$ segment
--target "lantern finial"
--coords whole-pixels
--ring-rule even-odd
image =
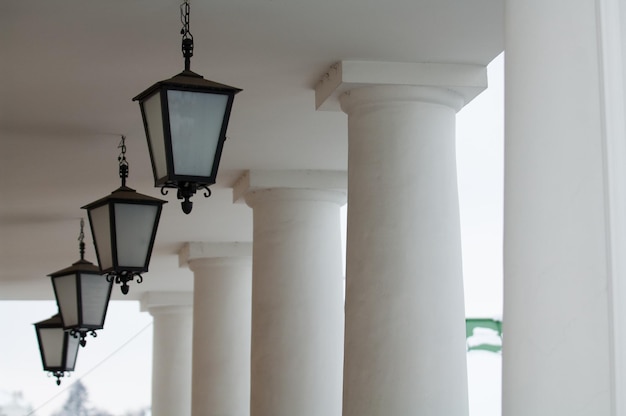
[[[81,261],[84,260],[85,251],[84,234],[84,218],[81,218],[80,225],[80,231],[78,239],[79,243],[79,247],[80,259]]]
[[[127,160],[125,156],[126,153],[125,136],[122,134],[120,143],[118,146],[119,149],[121,149],[120,154],[118,157],[119,167],[119,175],[121,179],[122,187],[126,187],[126,180],[128,177],[129,169],[129,165]]]

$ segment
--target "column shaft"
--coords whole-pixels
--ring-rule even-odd
[[[344,416],[416,415],[433,416],[463,416],[468,414],[463,290],[458,199],[456,177],[455,144],[455,112],[463,104],[459,97],[443,89],[402,86],[373,86],[352,90],[340,97],[342,108],[348,115],[349,153],[349,177],[344,395]]]
[[[142,308],[149,311],[153,317],[153,361],[152,384],[152,416],[169,416],[174,415],[187,416],[191,415],[191,370],[192,308],[190,304],[184,305],[169,305],[162,303],[152,307],[149,301]]]
[[[624,357],[623,342],[625,332],[623,315],[614,313],[625,300],[614,292],[625,279],[623,263],[625,244],[616,235],[624,232],[624,209],[615,210],[615,191],[623,193],[626,182],[623,175],[615,176],[613,149],[623,149],[623,130],[624,74],[619,75],[619,88],[607,88],[613,68],[605,66],[619,55],[619,44],[615,50],[606,50],[606,17],[619,17],[619,8],[611,15],[602,15],[602,10],[610,1],[586,1],[582,0],[547,2],[536,0],[521,2],[506,0],[506,112],[504,246],[503,409],[504,416],[529,415],[541,416],[556,415],[624,415],[624,366],[618,367],[616,357]],[[608,122],[613,94],[621,103],[621,134],[616,135]],[[621,222],[622,230],[613,228]]]
[[[252,357],[251,412],[252,416],[339,416],[341,412],[341,401],[343,326],[342,268],[339,211],[345,197],[343,192],[291,189],[263,189],[249,192],[245,199],[254,212],[252,323]]]
[[[192,416],[246,416],[250,414],[250,373],[251,305],[251,251],[247,257],[206,257],[189,260],[189,266],[194,273],[194,303],[192,397]]]

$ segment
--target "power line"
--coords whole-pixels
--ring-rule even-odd
[[[31,416],[36,414],[36,412],[40,410],[52,401],[65,392],[77,382],[80,381],[115,355],[129,344],[146,330],[154,324],[151,322],[144,327],[107,356],[95,365],[90,369],[84,373],[73,382],[65,387],[29,413],[25,416]]]

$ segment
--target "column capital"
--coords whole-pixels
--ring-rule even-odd
[[[163,292],[160,291],[156,292],[148,292],[144,293],[140,301],[140,311],[153,313],[155,308],[172,307],[191,307],[193,304],[193,292]]]
[[[179,252],[179,267],[188,267],[191,261],[196,260],[209,258],[252,257],[252,242],[190,242],[185,244]]]
[[[273,189],[274,190],[279,189],[296,191],[297,190],[304,191],[300,198],[307,199],[304,194],[313,191],[317,191],[332,194],[332,199],[342,204],[345,202],[347,186],[347,172],[343,171],[299,170],[252,170],[246,172],[238,179],[233,187],[233,202],[241,202],[245,201],[247,196],[258,191]]]
[[[358,88],[372,86],[408,86],[444,89],[458,96],[460,101],[460,106],[457,111],[483,91],[487,86],[487,68],[481,65],[437,63],[409,63],[358,61],[341,61],[332,65],[315,86],[316,110],[340,111],[339,96],[348,91]]]

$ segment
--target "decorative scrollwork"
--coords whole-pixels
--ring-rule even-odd
[[[48,376],[51,377],[56,377],[56,383],[58,387],[61,383],[61,378],[66,376],[67,374],[68,378],[70,374],[69,372],[61,371],[50,371],[52,372],[48,372]]]
[[[207,185],[198,185],[198,188],[204,190],[204,197],[206,198],[210,197],[212,193],[211,192]]]
[[[79,339],[79,343],[81,347],[85,347],[86,343],[86,332],[84,331],[79,330],[75,329],[70,330],[70,335],[75,338]]]
[[[138,285],[143,282],[143,276],[139,272],[129,271],[123,271],[119,273],[115,272],[107,273],[106,278],[107,282],[113,282],[116,284],[121,284],[121,291],[124,295],[128,294],[130,288],[128,282],[132,282],[136,276]]]
[[[211,190],[208,188],[209,184],[190,182],[168,182],[160,186],[162,196],[163,195],[167,195],[169,189],[176,189],[177,199],[182,200],[181,205],[182,209],[185,214],[189,214],[193,207],[193,203],[191,199],[198,190],[202,190],[205,198],[209,198],[212,194]]]
[[[75,338],[79,338],[79,343],[81,347],[85,347],[87,342],[86,338],[88,334],[95,338],[96,336],[97,338],[97,333],[93,330],[71,329],[70,331],[70,335]]]

